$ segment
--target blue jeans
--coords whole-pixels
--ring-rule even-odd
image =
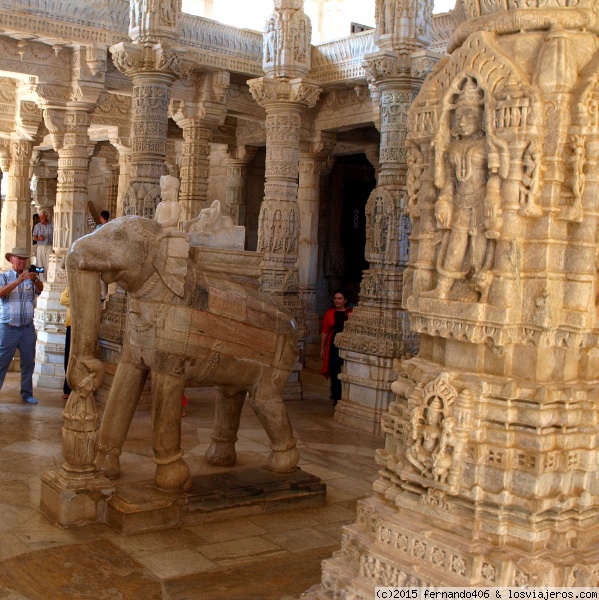
[[[21,387],[20,394],[22,399],[26,399],[33,396],[33,386],[32,379],[35,363],[36,332],[33,323],[19,327],[13,327],[7,324],[0,324],[0,389],[2,388],[6,374],[17,349],[19,349],[21,370]]]

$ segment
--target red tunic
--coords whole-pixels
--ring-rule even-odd
[[[333,337],[334,334],[339,332],[334,329],[335,325],[335,315],[336,309],[331,307],[325,314],[323,318],[321,333],[326,335],[324,350],[323,364],[321,371],[325,378],[329,378],[329,359]],[[345,311],[348,318],[353,309],[348,309]]]

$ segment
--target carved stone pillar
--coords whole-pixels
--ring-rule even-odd
[[[184,140],[183,147],[183,155],[180,161],[180,168],[181,184],[179,196],[179,201],[181,205],[181,212],[180,221],[190,220],[197,217],[201,209],[206,207],[208,203],[208,181],[210,170],[210,141],[212,137],[212,133],[210,129],[201,126],[201,120],[192,118],[178,121],[179,126],[182,127]]]
[[[414,355],[418,349],[418,337],[410,333],[407,313],[401,309],[402,276],[408,259],[410,226],[409,217],[405,215],[407,158],[406,141],[408,110],[427,71],[422,66],[421,50],[430,22],[430,2],[419,8],[417,14],[407,6],[385,0],[380,2],[379,19],[375,36],[381,51],[365,56],[366,71],[371,90],[375,90],[373,105],[377,113],[375,121],[381,133],[378,158],[370,152],[368,158],[377,170],[377,187],[372,191],[366,206],[366,245],[365,256],[370,268],[363,273],[359,302],[341,335],[337,336],[336,342],[345,361],[342,376],[342,399],[337,406],[335,418],[339,422],[375,433],[381,433],[381,417],[393,399],[391,384],[396,378],[393,368],[393,358],[407,354]],[[395,11],[403,11],[401,20]]]
[[[330,139],[328,144],[318,143],[303,143],[300,148],[299,161],[298,202],[300,214],[300,226],[297,264],[299,285],[299,296],[304,306],[306,325],[306,343],[319,348],[320,342],[319,317],[316,306],[318,255],[318,234],[320,203],[321,173],[321,166],[327,155],[333,148],[334,140]]]
[[[224,210],[233,220],[234,224],[243,226],[245,223],[245,195],[249,165],[257,153],[257,148],[245,146],[236,148],[229,153],[230,158],[225,159],[226,170],[226,196]]]
[[[173,10],[172,3],[158,0],[155,9],[138,0],[131,0],[131,19],[129,33],[134,43],[119,43],[110,48],[115,66],[132,79],[133,91],[131,133],[131,146],[119,148],[120,175],[119,173],[117,216],[134,215],[153,218],[156,206],[160,201],[160,176],[167,174],[167,136],[172,84],[185,68],[181,63],[182,52],[172,48],[172,42],[177,36],[176,25],[179,10]],[[100,342],[102,357],[106,364],[104,381],[97,394],[100,399],[108,394],[122,346],[126,306],[126,296],[124,291],[118,287],[110,295],[101,319]]]
[[[259,218],[258,251],[264,252],[262,288],[276,297],[288,308],[295,318],[298,331],[300,359],[303,355],[306,328],[303,304],[298,295],[298,272],[295,264],[297,259],[300,222],[300,211],[298,201],[298,184],[300,132],[304,110],[315,106],[322,89],[317,85],[303,78],[309,73],[311,64],[311,22],[303,10],[303,0],[275,0],[275,11],[268,20],[264,30],[263,67],[266,77],[247,81],[253,97],[266,111],[266,169],[265,194]],[[300,360],[291,376],[287,391],[289,397],[302,395],[299,380]]]
[[[257,250],[264,253],[262,289],[278,298],[294,316],[298,332],[298,347],[302,358],[304,348],[306,329],[303,304],[298,295],[298,273],[296,265],[298,249],[300,218],[300,210],[298,202],[299,147],[300,141],[301,113],[306,103],[299,100],[309,98],[307,105],[314,106],[321,89],[316,85],[296,80],[290,83],[262,79],[248,81],[253,96],[265,107],[266,113],[267,144],[265,194],[260,213]],[[299,379],[301,359],[292,374],[287,390],[288,398],[301,395]],[[280,101],[263,100],[279,96]]]
[[[172,72],[148,71],[137,71],[127,67],[127,57],[133,54],[141,64],[142,60],[140,54],[146,54],[151,50],[147,48],[141,49],[123,43],[111,48],[117,66],[121,65],[124,72],[133,79],[133,108],[131,134],[131,157],[129,167],[129,178],[128,187],[122,199],[122,215],[135,215],[153,218],[155,209],[160,199],[159,181],[161,176],[166,174],[167,132],[168,124],[168,110],[170,98],[170,88],[176,76]]]
[[[56,161],[47,161],[43,159],[33,167],[33,172],[36,178],[36,183],[33,195],[34,211],[38,213],[43,210],[47,211],[50,219],[53,221],[54,207],[56,203],[57,183],[57,165]]]
[[[31,234],[30,170],[30,165],[33,143],[23,139],[15,139],[10,142],[9,151],[4,150],[4,156],[0,158],[4,164],[4,170],[9,159],[8,152],[10,152],[10,165],[8,169],[8,183],[6,197],[2,206],[0,242],[0,255],[2,259],[6,253],[16,247],[24,247],[30,250],[32,241]],[[6,145],[1,147],[6,150]]]
[[[345,530],[342,550],[325,563],[321,588],[305,598],[373,597],[376,586],[443,587],[525,587],[596,586],[599,557],[597,435],[597,285],[599,121],[595,54],[578,51],[587,37],[587,4],[557,11],[552,7],[502,7],[492,13],[493,32],[487,29],[489,14],[483,7],[461,26],[448,56],[427,79],[409,111],[407,205],[412,221],[412,248],[403,283],[403,306],[409,310],[412,329],[421,335],[419,356],[394,362],[399,377],[392,387],[396,398],[383,418],[385,445],[375,456],[380,469],[373,496],[359,503],[357,521]],[[590,43],[594,49],[599,37],[593,32]]]
[[[179,196],[181,207],[180,221],[190,220],[197,217],[201,209],[208,206],[208,191],[210,172],[210,161],[212,132],[214,128],[223,124],[226,115],[225,100],[230,81],[230,74],[226,70],[201,75],[193,74],[191,81],[195,82],[193,100],[174,98],[171,103],[171,111],[172,117],[182,130],[184,139],[182,156],[179,160],[181,185]]]
[[[327,273],[328,256],[333,252],[333,248],[330,244],[332,239],[336,239],[339,252],[334,255],[342,257],[343,250],[340,243],[340,235],[335,236],[331,229],[334,225],[341,226],[341,215],[333,215],[333,208],[342,209],[342,203],[331,204],[331,174],[335,161],[335,156],[329,155],[328,159],[322,163],[321,168],[320,195],[318,227],[318,255],[316,285],[317,289],[316,298],[316,315],[323,315],[330,306],[330,288]],[[319,350],[315,354],[320,362]]]
[[[117,197],[117,202],[114,216],[116,217],[123,216],[123,201],[129,188],[131,157],[131,152],[129,148],[123,147],[122,146],[118,148],[119,154],[119,171]]]
[[[60,138],[61,144],[57,149],[59,155],[56,200],[53,217],[54,231],[53,254],[50,255],[50,261],[43,292],[38,299],[36,315],[36,328],[38,333],[37,348],[37,357],[34,375],[34,383],[39,386],[57,389],[62,388],[64,373],[62,356],[64,351],[65,309],[59,305],[59,298],[66,284],[66,274],[61,265],[62,260],[73,242],[88,232],[87,225],[88,199],[87,190],[89,159],[89,141],[88,130],[93,107],[87,106],[79,109],[71,108],[64,110],[53,108],[45,109],[46,114],[51,111],[51,116],[45,115],[55,123],[61,122]]]
[[[377,186],[370,195],[366,207],[366,245],[365,256],[370,268],[364,272],[360,294],[360,300],[342,334],[337,336],[337,344],[345,361],[341,379],[343,383],[342,399],[338,404],[335,415],[337,421],[376,433],[380,433],[380,417],[393,399],[391,384],[396,378],[393,369],[393,359],[406,353],[415,354],[418,345],[411,340],[407,345],[404,330],[407,324],[406,314],[401,310],[401,292],[402,274],[408,256],[400,256],[402,221],[402,213],[405,202],[405,172],[406,168],[405,137],[407,130],[407,110],[416,93],[405,89],[406,83],[392,80],[380,82],[378,86],[381,92],[381,129],[380,168]]]

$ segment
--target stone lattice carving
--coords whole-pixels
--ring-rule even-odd
[[[221,389],[213,441],[205,456],[213,464],[234,464],[236,435],[241,409],[247,393],[259,417],[263,419],[272,443],[268,466],[279,473],[293,471],[299,458],[281,394],[296,359],[295,334],[290,315],[280,309],[276,303],[250,285],[243,285],[217,273],[204,273],[194,262],[194,256],[185,240],[170,236],[157,222],[137,217],[123,217],[112,221],[74,245],[67,258],[72,315],[73,339],[68,377],[77,395],[72,395],[65,413],[67,419],[77,409],[77,423],[91,423],[85,429],[75,428],[86,453],[83,460],[75,447],[73,456],[65,454],[68,464],[90,463],[96,447],[100,452],[96,464],[112,479],[120,474],[119,455],[147,375],[152,371],[152,393],[155,418],[153,441],[156,467],[155,483],[160,489],[173,490],[189,485],[189,469],[184,461],[180,441],[181,398],[186,384],[217,386]],[[104,413],[99,435],[93,424],[97,418],[93,393],[102,379],[101,362],[93,358],[99,320],[98,301],[100,274],[106,282],[116,282],[129,293],[127,323],[122,354]]]

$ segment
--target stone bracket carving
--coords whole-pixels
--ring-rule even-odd
[[[263,106],[270,103],[285,102],[300,104],[312,109],[316,104],[319,98],[321,90],[320,86],[315,83],[307,81],[303,79],[295,79],[288,81],[281,81],[264,78],[248,80],[248,85],[255,101]]]
[[[144,71],[158,71],[172,76],[173,78],[188,74],[189,70],[182,62],[184,51],[179,49],[175,50],[164,46],[160,44],[155,44],[150,47],[142,47],[132,44],[122,42],[110,47],[110,51],[112,55],[113,61],[118,70],[127,76],[131,76],[137,72]]]

